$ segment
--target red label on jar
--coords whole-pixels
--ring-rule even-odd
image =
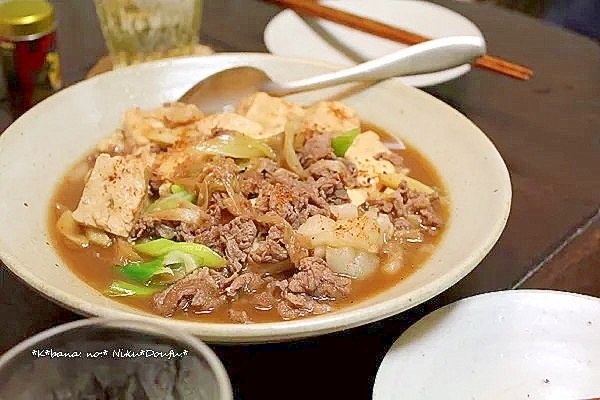
[[[22,114],[38,102],[52,94],[62,86],[59,57],[55,45],[55,33],[53,32],[36,39],[25,41],[12,41],[0,38],[0,54],[6,82],[7,91],[10,98],[14,118]]]

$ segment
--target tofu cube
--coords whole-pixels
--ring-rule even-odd
[[[84,188],[83,193],[77,208],[73,213],[73,218],[81,224],[103,230],[118,236],[127,237],[132,229],[136,218],[146,198],[149,176],[149,170],[147,165],[142,159],[120,156],[111,156],[103,153],[99,155]]]
[[[360,120],[356,111],[343,103],[338,101],[321,101],[310,107],[306,111],[302,120],[301,127],[301,132],[305,133],[306,137],[310,137],[314,134],[327,133],[340,133],[348,131],[352,129],[360,127]]]
[[[247,118],[260,124],[264,129],[260,137],[254,137],[259,139],[276,135],[284,131],[287,121],[302,117],[304,113],[304,109],[298,105],[289,102],[281,98],[271,96],[263,92],[257,92],[241,101],[236,110],[237,113]]]
[[[395,166],[389,161],[375,158],[378,154],[391,152],[381,141],[378,134],[369,130],[358,135],[346,152],[344,156],[346,159],[354,163],[357,169],[357,179],[361,186],[376,188],[379,178],[379,174],[390,174],[395,172]]]
[[[195,123],[195,128],[201,138],[211,137],[214,129],[223,130],[236,131],[247,135],[254,138],[259,138],[263,136],[263,127],[258,123],[238,114],[230,112],[224,112],[226,113],[212,114],[199,120],[199,121]]]

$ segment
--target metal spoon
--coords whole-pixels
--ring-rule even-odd
[[[275,82],[262,70],[252,67],[244,66],[227,69],[210,76],[197,83],[181,97],[179,101],[196,105],[203,111],[209,113],[222,111],[225,107],[231,107],[243,98],[255,92],[262,91],[274,96],[281,96],[353,82],[364,81],[378,81],[399,76],[421,74],[441,71],[468,63],[485,54],[486,50],[485,40],[475,36],[458,36],[432,40],[409,47],[379,58],[365,62],[349,68],[305,79],[289,82]]]

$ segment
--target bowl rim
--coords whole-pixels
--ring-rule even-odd
[[[167,337],[185,345],[189,347],[205,360],[214,376],[219,389],[219,399],[226,400],[233,400],[233,391],[230,379],[223,364],[214,351],[205,343],[196,337],[183,331],[176,330],[154,323],[142,323],[132,319],[95,317],[74,321],[58,325],[40,332],[18,343],[0,356],[0,369],[4,367],[20,354],[31,349],[50,338],[80,329],[95,327],[102,327],[118,329]]]
[[[403,84],[396,79],[383,82],[390,91],[395,86],[411,91],[413,96],[419,96],[444,108],[469,125],[489,147],[490,155],[494,157],[496,166],[502,173],[505,196],[501,201],[503,206],[494,224],[490,224],[485,242],[455,267],[409,293],[358,309],[339,311],[295,320],[246,324],[202,322],[162,318],[148,314],[144,315],[116,309],[108,305],[100,305],[72,296],[67,291],[47,285],[19,262],[0,237],[0,260],[21,280],[44,297],[80,315],[91,317],[134,319],[185,330],[207,342],[216,344],[281,342],[332,333],[372,323],[400,313],[432,298],[455,284],[473,270],[495,245],[505,228],[510,212],[512,200],[512,190],[509,172],[503,159],[491,140],[467,117],[449,105],[422,90]],[[188,63],[193,65],[228,66],[228,62],[243,60],[253,61],[274,60],[284,63],[300,63],[335,70],[341,67],[326,62],[293,57],[278,56],[265,53],[224,53],[206,56],[194,56],[154,61],[113,70],[76,83],[60,91],[39,103],[14,122],[0,137],[0,150],[8,136],[16,135],[12,128],[17,122],[34,114],[46,103],[56,101],[83,86],[90,86],[115,75],[158,68],[177,68]]]

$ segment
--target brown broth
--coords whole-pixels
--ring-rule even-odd
[[[82,168],[76,167],[87,165],[85,159],[79,163],[65,176],[57,187],[50,206],[49,215],[49,230],[53,246],[69,268],[81,279],[93,288],[101,292],[108,288],[114,280],[120,279],[113,267],[116,262],[114,246],[107,248],[91,245],[87,248],[77,247],[64,238],[56,228],[56,223],[62,211],[56,205],[62,205],[73,211],[76,208],[84,187]],[[423,264],[431,253],[422,250],[437,244],[443,232],[443,228],[435,235],[425,235],[423,243],[409,243],[405,244],[404,267],[393,275],[380,270],[366,279],[353,281],[350,296],[330,303],[335,310],[361,301],[393,286],[408,276]],[[397,151],[404,159],[405,164],[410,170],[411,176],[430,186],[435,187],[443,196],[444,192],[441,180],[432,165],[416,150],[407,144],[407,150]],[[246,311],[251,320],[257,322],[265,322],[282,321],[276,310],[257,310],[249,303],[248,298],[243,295],[229,307]],[[209,313],[201,314],[178,311],[173,318],[210,322],[230,322],[227,306]],[[153,314],[149,298],[122,297],[115,300]],[[397,142],[394,138],[372,125],[365,125],[363,130],[370,129],[378,133],[385,142]],[[448,221],[448,207],[443,200],[438,207],[444,221]]]

